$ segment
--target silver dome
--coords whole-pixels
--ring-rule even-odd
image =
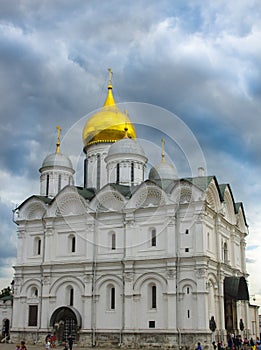
[[[146,158],[146,156],[143,149],[139,143],[138,143],[133,139],[127,138],[123,138],[115,143],[111,146],[108,152],[108,157],[118,154],[127,154],[138,155]]]
[[[171,164],[163,162],[162,162],[154,167],[152,167],[149,173],[149,180],[153,181],[160,180],[174,180],[178,178],[177,172],[175,167]]]
[[[73,169],[72,163],[69,157],[68,157],[61,153],[55,153],[48,155],[44,160],[42,164],[42,168],[47,167],[64,167]]]

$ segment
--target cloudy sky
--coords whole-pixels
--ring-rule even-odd
[[[114,94],[117,102],[153,105],[156,112],[162,109],[169,115],[175,115],[168,137],[175,138],[175,120],[182,124],[188,135],[193,135],[206,163],[205,167],[208,175],[216,175],[219,183],[229,183],[236,202],[243,201],[249,228],[249,235],[247,239],[247,269],[250,274],[249,285],[252,303],[254,294],[257,303],[261,304],[261,283],[259,279],[261,227],[261,153],[261,4],[259,0],[215,1],[190,0],[132,1],[102,0],[96,1],[72,0],[5,0],[0,2],[0,89],[1,93],[0,114],[1,119],[0,130],[1,149],[0,156],[0,289],[11,283],[16,253],[16,227],[12,220],[12,209],[30,195],[39,193],[39,169],[45,156],[55,151],[56,125],[62,125],[62,135],[74,134],[74,147],[77,151],[78,185],[82,185],[81,169],[82,149],[81,131],[75,134],[76,127],[80,130],[89,113],[101,106],[106,95],[106,87],[108,79],[107,68],[112,67]],[[151,113],[151,123],[156,129],[158,124],[164,127],[164,117]],[[154,138],[157,133],[140,126],[140,137],[145,139],[146,132]],[[142,125],[149,125],[150,121],[139,118]],[[183,168],[184,176],[191,176]],[[158,144],[158,140],[154,139],[150,141]]]

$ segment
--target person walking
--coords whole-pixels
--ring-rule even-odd
[[[198,342],[197,345],[196,350],[202,350],[202,347],[200,342]]]
[[[69,349],[72,350],[73,344],[73,340],[72,335],[69,335],[68,340]]]

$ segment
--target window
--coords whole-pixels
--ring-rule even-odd
[[[88,172],[88,159],[85,159],[84,162],[84,187],[87,188]]]
[[[111,249],[114,250],[116,249],[116,234],[114,233],[112,233],[111,238]]]
[[[111,310],[115,310],[115,287],[111,287],[110,294],[110,308]]]
[[[34,240],[34,255],[41,255],[41,239],[40,237],[36,237]]]
[[[40,255],[41,253],[41,239],[38,239],[37,246],[37,254]]]
[[[97,157],[97,189],[100,189],[100,182],[101,166],[101,161],[100,154],[98,154]]]
[[[155,328],[155,321],[149,321],[149,328]]]
[[[119,183],[120,179],[120,165],[121,164],[117,163],[116,172],[116,183]]]
[[[58,193],[61,189],[61,174],[59,174],[58,177]]]
[[[74,235],[72,238],[72,242],[70,243],[72,243],[71,247],[71,251],[74,252],[75,252],[76,248],[75,250],[76,246],[76,240]]]
[[[46,196],[50,195],[49,194],[49,174],[47,174],[46,179]]]
[[[74,302],[74,292],[73,288],[70,288],[69,293],[69,305],[72,306],[73,306]]]
[[[28,326],[37,326],[38,307],[37,305],[29,305],[29,313],[28,322]]]
[[[156,230],[154,229],[152,229],[151,234],[151,246],[154,247],[155,247],[157,242],[156,241]]]
[[[187,294],[191,293],[190,292],[189,287],[187,287]]]
[[[132,161],[131,166],[131,181],[133,184],[134,180],[134,164]]]
[[[187,318],[190,318],[190,310],[187,310]]]
[[[151,287],[151,307],[152,309],[156,309],[156,287],[157,286],[153,285]]]
[[[38,295],[38,289],[35,287],[33,287],[31,291],[31,296],[33,297],[37,297]]]
[[[185,232],[185,234],[189,234],[189,229],[186,229]]]
[[[76,237],[72,234],[70,234],[68,238],[68,251],[72,253],[75,253],[76,251]]]
[[[189,248],[185,248],[185,252],[189,252]]]
[[[106,290],[106,298],[107,310],[110,311],[114,311],[116,307],[116,290],[113,284],[111,284],[111,283],[107,285]]]
[[[223,254],[224,262],[227,262],[228,260],[228,252],[227,243],[225,242],[223,246]]]

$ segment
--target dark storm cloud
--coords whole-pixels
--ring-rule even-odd
[[[12,205],[4,203],[0,199],[0,224],[1,222],[0,229],[0,267],[1,265],[0,273],[0,277],[4,277],[2,269],[10,266],[11,261],[16,257],[16,228],[12,221]]]
[[[259,16],[261,5],[258,1],[248,1],[229,2],[221,0],[206,4],[201,1],[111,1],[103,0],[96,2],[78,0],[36,1],[9,0],[0,3],[0,91],[1,95],[0,112],[1,125],[0,129],[1,149],[0,155],[1,181],[4,185],[1,190],[3,212],[6,227],[0,231],[2,235],[14,225],[8,226],[12,205],[38,189],[39,175],[38,171],[45,156],[55,150],[56,133],[55,126],[61,124],[63,137],[67,136],[83,116],[102,106],[106,93],[107,76],[106,69],[111,66],[114,72],[113,81],[114,95],[118,102],[141,102],[160,106],[176,114],[187,125],[198,142],[207,161],[207,170],[212,174],[217,175],[221,182],[230,182],[236,200],[243,201],[248,210],[249,222],[258,233],[261,189],[259,182],[261,167],[260,150],[261,106],[260,83],[261,61],[261,30]],[[169,154],[180,155],[178,166],[183,162],[182,151],[171,144],[171,139],[176,137],[172,130],[166,138],[166,150]],[[82,156],[81,132],[73,137],[72,145],[77,148],[74,158],[76,163]],[[156,128],[148,130],[145,125],[142,131],[144,139],[152,135],[158,148],[161,136]],[[159,116],[151,115],[150,124],[157,125]],[[10,241],[8,246],[13,258],[14,252]],[[65,150],[70,150],[71,144]]]

